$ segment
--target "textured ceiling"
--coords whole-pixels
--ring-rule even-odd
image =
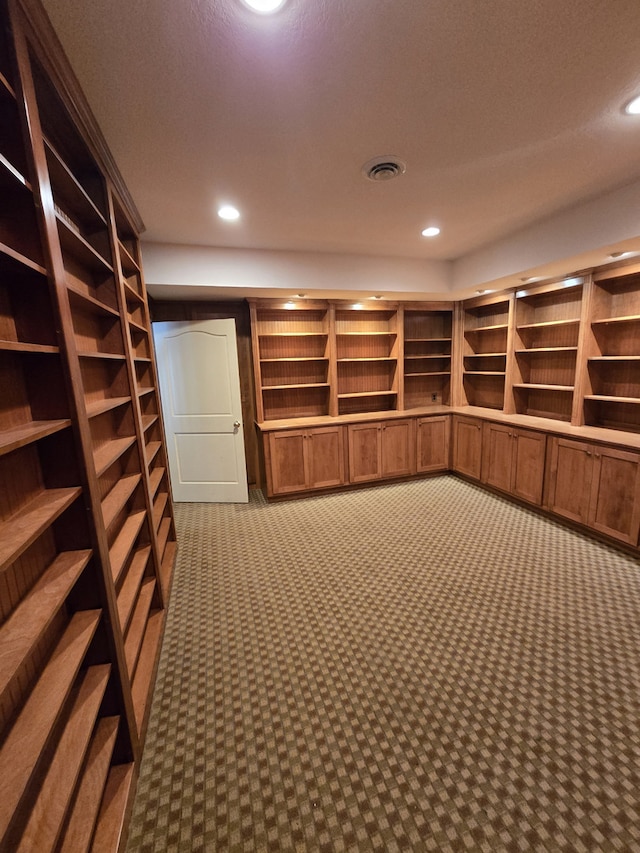
[[[621,106],[640,90],[640,2],[636,0],[387,0],[291,0],[272,18],[253,15],[237,0],[43,0],[147,227],[146,240],[216,246],[359,253],[432,259],[454,259],[570,205],[640,177],[640,120],[623,116]],[[362,178],[361,165],[377,155],[396,155],[407,163],[406,173],[392,182],[374,184]],[[244,213],[240,223],[222,223],[214,213],[220,202],[234,202]],[[420,229],[436,222],[443,232],[432,241],[420,237]]]

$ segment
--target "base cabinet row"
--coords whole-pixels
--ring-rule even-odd
[[[405,477],[449,468],[449,440],[450,416],[441,417],[397,419],[296,430],[284,430],[265,433],[264,441],[268,496],[276,496],[388,479]]]
[[[533,504],[541,506],[559,516],[586,526],[626,544],[637,546],[640,528],[640,453],[608,445],[584,441],[465,416],[453,416],[452,464],[453,470]]]

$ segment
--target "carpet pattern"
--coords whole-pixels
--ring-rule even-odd
[[[568,853],[640,851],[640,566],[637,560],[449,475],[272,505],[254,492],[248,505],[178,504],[176,510],[180,549],[144,757],[129,836],[128,853],[191,851],[320,851],[453,851],[562,851]]]

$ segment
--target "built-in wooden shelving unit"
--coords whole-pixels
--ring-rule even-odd
[[[37,0],[0,3],[0,850],[116,850],[120,847],[141,754],[176,548],[172,509],[146,295],[138,251],[139,218]]]

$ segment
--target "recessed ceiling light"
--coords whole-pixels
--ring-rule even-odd
[[[619,259],[626,256],[630,254],[630,252],[626,251],[617,251],[610,254],[608,258],[615,260],[615,259]]]
[[[640,96],[637,96],[625,105],[624,112],[629,115],[640,115]]]
[[[234,207],[230,205],[222,205],[218,210],[218,216],[222,219],[226,221],[234,221],[239,219],[240,215],[239,211]]]
[[[243,0],[244,4],[252,10],[261,14],[270,14],[275,12],[284,5],[285,0]]]
[[[431,226],[426,228],[421,232],[422,236],[427,237],[434,237],[440,234],[440,228],[435,226]]]
[[[382,300],[384,296],[380,295],[374,295],[370,297],[370,299],[377,300]]]

